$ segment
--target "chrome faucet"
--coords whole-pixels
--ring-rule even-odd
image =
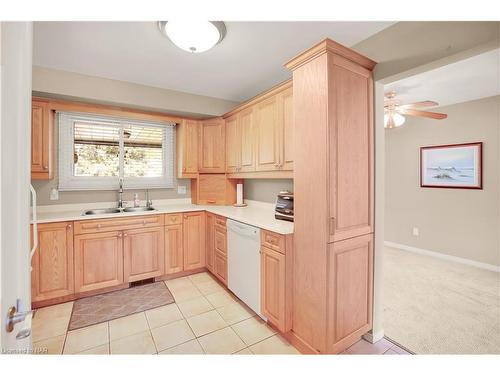
[[[147,208],[151,208],[152,206],[152,202],[149,198],[149,191],[150,190],[146,189],[146,206]]]
[[[120,177],[119,182],[119,187],[118,194],[119,192],[118,206],[116,206],[120,209],[123,209],[124,204],[123,197],[123,181]]]

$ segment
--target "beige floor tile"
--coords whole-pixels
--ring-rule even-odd
[[[70,318],[74,302],[72,301],[70,302],[64,303],[50,306],[42,308],[36,310],[35,316],[32,320],[43,319],[66,318]]]
[[[149,330],[148,322],[147,321],[144,312],[139,313],[127,316],[109,321],[110,342],[112,341],[144,331]]]
[[[251,318],[232,325],[232,327],[238,335],[248,346],[252,345],[269,337],[275,334],[276,332],[266,325],[266,323],[256,316]]]
[[[188,276],[189,278],[195,285],[209,281],[214,281],[213,277],[207,272],[200,272],[202,273],[198,273]]]
[[[145,311],[145,312],[149,326],[152,329],[178,320],[182,320],[183,317],[179,309],[175,303],[171,303],[171,304]]]
[[[196,286],[200,291],[203,295],[213,294],[214,293],[222,291],[225,291],[224,287],[222,287],[218,282],[211,280],[213,281],[207,281],[196,284]]]
[[[392,347],[394,345],[390,342],[384,338],[375,343],[371,343],[363,339],[361,339],[357,342],[347,349],[345,351],[346,354],[371,355],[369,354],[382,354]]]
[[[65,339],[66,335],[62,335],[53,337],[33,343],[32,345],[34,354],[62,354]]]
[[[71,331],[68,332],[64,348],[64,354],[69,353],[70,354],[79,352],[95,347],[105,344],[109,341],[108,332],[108,323],[106,322],[95,325]]]
[[[202,296],[201,292],[200,292],[193,283],[192,285],[171,289],[171,291],[176,303],[178,303]]]
[[[61,318],[47,319],[33,319],[32,324],[32,338],[34,342],[66,334],[69,322],[69,317],[59,317]]]
[[[165,281],[166,286],[171,290],[175,289],[179,289],[192,286],[194,285],[190,279],[190,278],[186,276],[186,277],[177,278]]]
[[[216,310],[212,310],[192,317],[187,319],[187,321],[192,329],[196,336],[199,337],[208,333],[218,330],[227,326],[227,324],[217,312]]]
[[[96,347],[77,353],[75,354],[82,355],[106,355],[110,354],[109,348],[109,344],[106,344]]]
[[[151,335],[151,332],[148,330],[140,333],[125,337],[115,341],[110,341],[110,350],[111,354],[156,354],[156,348]]]
[[[205,353],[210,354],[231,354],[237,352],[241,350],[246,346],[244,343],[235,333],[230,327],[226,327],[226,328],[216,331],[201,337],[198,339]]]
[[[201,296],[196,298],[181,302],[178,303],[178,306],[185,318],[188,318],[214,309],[212,305],[208,301],[205,297]]]
[[[248,348],[255,354],[301,354],[291,344],[278,335],[273,336],[255,344]]]
[[[239,302],[233,302],[233,303],[217,308],[217,310],[224,320],[230,325],[234,324],[247,319],[255,315],[253,311],[243,304]]]
[[[158,351],[162,351],[173,347],[188,341],[194,339],[195,337],[191,329],[185,320],[180,320],[151,330],[152,334],[156,347]]]
[[[212,305],[216,308],[217,308],[233,303],[238,300],[232,294],[224,290],[215,293],[209,294],[205,296]]]
[[[198,341],[198,340],[194,339],[194,340],[189,341],[169,349],[163,351],[158,354],[205,354],[203,350]]]
[[[244,349],[235,353],[232,354],[239,355],[251,355],[255,354],[251,352],[250,349],[246,348],[244,348]]]

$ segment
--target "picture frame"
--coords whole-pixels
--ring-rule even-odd
[[[427,188],[472,189],[483,189],[483,176],[482,172],[483,160],[483,142],[474,142],[472,143],[467,143],[420,147],[420,187]]]

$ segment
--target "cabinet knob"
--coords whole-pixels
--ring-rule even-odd
[[[67,226],[68,229],[71,229],[72,227],[71,223],[70,225],[69,223]]]
[[[173,218],[172,216],[172,221],[175,221],[173,222],[177,221],[177,217],[175,215]]]
[[[186,172],[186,167],[183,167],[183,172]]]
[[[146,225],[146,220],[143,220],[142,224],[143,222],[143,225]]]
[[[46,165],[44,165],[43,168],[44,170],[48,170],[48,166]]]
[[[120,233],[122,232],[118,233],[118,237],[121,238],[122,237],[122,233]]]
[[[100,229],[101,228],[101,224],[97,224],[97,228]]]
[[[279,163],[276,163],[275,166],[276,169],[280,168],[279,167]]]
[[[129,235],[126,233],[124,233],[123,236],[126,237]]]

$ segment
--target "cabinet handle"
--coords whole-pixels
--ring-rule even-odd
[[[120,233],[122,232],[118,233],[118,237],[121,238],[122,237],[122,233]]]
[[[124,233],[123,236],[126,237],[129,235],[126,233]]]
[[[48,170],[48,166],[46,165],[44,165],[43,168],[44,170]]]
[[[276,163],[275,166],[276,169],[280,168],[279,167],[279,163]]]
[[[142,221],[143,225],[146,225],[146,220],[144,220]]]
[[[177,216],[175,216],[171,218],[173,220],[171,221],[175,221],[173,222],[177,221]]]
[[[183,172],[186,172],[186,167],[183,167]]]
[[[212,203],[212,204],[216,203],[216,200],[207,200],[207,203]]]
[[[101,224],[97,224],[97,229],[100,229],[101,228]]]
[[[329,222],[329,229],[330,235],[333,235],[335,232],[335,219],[334,217],[330,217]]]

